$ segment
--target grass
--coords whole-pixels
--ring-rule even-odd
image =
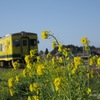
[[[20,74],[22,70],[20,69],[15,70],[11,68],[0,68],[0,100],[11,100],[11,98],[9,92],[8,83],[8,79],[13,76]]]
[[[100,100],[100,72],[99,75],[95,75],[95,78],[94,78],[89,81],[91,85],[93,91],[91,95],[89,96],[91,96],[90,100]]]
[[[0,97],[1,99],[0,100],[11,100],[11,97],[9,96],[10,94],[9,95],[8,83],[7,85],[8,81],[7,80],[11,77],[16,76],[14,75],[18,75],[23,71],[21,69],[13,70],[15,69],[7,68],[8,69],[4,68],[0,68]],[[94,80],[90,80],[92,88],[93,88],[94,92],[94,94],[92,95],[91,96],[90,100],[100,100],[100,96],[97,92],[96,94],[95,91],[98,91],[99,93],[100,85],[100,77],[98,76],[94,78],[92,79]]]
[[[12,76],[12,77],[21,73],[22,70],[20,69],[15,70],[12,68],[0,68],[0,79],[2,80],[6,80]]]

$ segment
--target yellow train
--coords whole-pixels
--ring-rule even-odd
[[[17,60],[21,60],[20,61],[24,59],[25,55],[29,54],[30,50],[35,49],[39,50],[38,49],[38,38],[36,33],[26,32],[22,31],[22,32],[10,34],[5,35],[4,37],[0,38],[0,66],[6,66],[13,61]]]

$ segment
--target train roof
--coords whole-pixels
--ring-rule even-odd
[[[23,35],[25,34],[28,35],[38,35],[35,33],[22,31],[20,32],[10,34],[13,35],[21,35],[19,34]]]
[[[2,38],[10,36],[21,35],[27,35],[25,36],[30,35],[38,35],[35,33],[22,31],[20,32],[13,33],[9,34],[4,35],[6,36],[0,37]]]

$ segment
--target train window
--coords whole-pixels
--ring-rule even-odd
[[[2,51],[5,52],[5,46],[6,45],[2,44]]]
[[[30,46],[38,45],[37,44],[37,43],[36,39],[30,39]]]
[[[0,44],[0,51],[2,51],[2,44]]]
[[[13,42],[13,46],[20,46],[20,40],[18,39],[14,39]]]
[[[27,46],[27,40],[23,40],[23,46]]]
[[[5,50],[5,45],[4,44],[0,44],[0,51],[4,52]]]

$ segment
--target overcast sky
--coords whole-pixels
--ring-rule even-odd
[[[52,32],[57,38],[60,42],[66,45],[71,44],[79,46],[81,46],[80,39],[84,36],[86,36],[90,41],[90,45],[93,45],[97,47],[100,47],[100,0],[0,0],[0,35],[1,37],[7,34],[12,33],[21,32],[19,31],[33,32],[38,34],[38,37],[40,42],[39,46],[39,50],[44,50],[47,48],[48,48],[50,52],[52,49],[51,45],[52,39],[48,40],[45,40],[41,39],[41,33],[43,30],[47,30]]]

